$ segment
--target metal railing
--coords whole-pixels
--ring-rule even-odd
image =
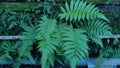
[[[26,38],[23,36],[0,36],[0,40],[22,40]],[[114,35],[114,37],[112,36],[106,36],[108,35],[104,36],[98,36],[101,38],[112,38],[117,37],[115,38],[120,38],[120,34],[116,34],[118,35]]]

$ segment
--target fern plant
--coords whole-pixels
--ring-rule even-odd
[[[76,25],[76,27],[85,31],[84,35],[88,35],[86,36],[93,41],[98,44],[102,47],[103,47],[102,41],[101,38],[100,38],[97,36],[104,35],[112,35],[111,31],[111,27],[105,22],[109,22],[109,20],[104,16],[105,15],[99,12],[101,11],[97,10],[99,9],[94,6],[96,5],[88,4],[86,3],[88,2],[77,0],[71,0],[70,4],[66,2],[65,7],[66,8],[62,7],[61,8],[62,13],[60,15],[59,13],[60,19],[63,19],[64,18],[68,23],[70,20],[71,24],[75,24],[72,22],[77,22],[79,23],[77,27]],[[82,58],[86,56],[84,55],[84,56],[79,54],[81,58],[79,59],[83,59]],[[70,51],[70,52],[74,51],[75,48],[74,47],[72,51],[72,49],[66,51]],[[74,68],[75,68],[75,66],[72,62],[71,67]],[[66,43],[70,46],[69,47],[65,47],[69,49],[71,47],[70,44]],[[73,60],[75,63],[76,58],[75,60],[72,59],[68,59],[72,61]],[[69,34],[66,34],[65,37],[69,36]],[[75,55],[77,54],[71,53],[70,55],[74,54]],[[83,49],[87,51],[87,47],[86,49]],[[88,53],[86,52],[83,53],[86,54]],[[68,32],[69,33],[72,35],[72,33]],[[69,40],[67,39],[69,42],[70,38],[69,37]],[[72,47],[74,45],[73,43]],[[69,57],[69,55],[66,56]],[[76,35],[79,33],[75,34]],[[72,27],[74,27],[73,25]],[[69,31],[68,29],[67,31]],[[81,39],[83,39],[82,37]],[[72,29],[71,30],[72,32]],[[78,37],[79,39],[79,36]],[[78,59],[77,60],[78,62]]]
[[[13,67],[15,68],[19,68],[19,67],[21,63],[20,59],[21,59],[19,56],[19,52],[18,51],[19,47],[21,44],[21,42],[17,41],[19,42],[10,41],[12,42],[8,41],[3,41],[2,44],[2,50],[0,51],[1,55],[0,53],[0,60],[1,58],[3,63],[1,64],[5,64],[10,61],[13,61]],[[17,63],[16,64],[16,62],[17,62]],[[11,63],[10,62],[10,64],[11,64]]]
[[[21,26],[24,30],[22,34],[25,38],[22,40],[20,45],[18,49],[17,50],[18,55],[19,53],[19,57],[20,59],[25,57],[29,59],[31,62],[35,64],[35,61],[31,53],[31,50],[33,50],[34,43],[37,43],[37,47],[36,45],[39,54],[42,54],[41,60],[42,68],[54,68],[54,65],[56,61],[62,64],[65,62],[69,62],[71,67],[72,68],[76,68],[76,65],[79,60],[83,60],[87,58],[88,58],[89,53],[88,41],[93,41],[97,44],[99,44],[102,48],[103,46],[103,44],[101,38],[97,37],[100,35],[112,35],[111,31],[111,27],[106,23],[110,21],[105,17],[105,15],[100,12],[98,8],[94,5],[90,3],[90,4],[85,1],[75,0],[71,0],[70,4],[69,2],[68,4],[67,1],[64,7],[61,7],[61,14],[60,12],[57,18],[56,17],[57,13],[56,12],[55,17],[50,14],[45,13],[43,14],[46,14],[39,18],[42,19],[37,23],[37,22],[33,25],[31,21],[29,25],[21,23]],[[5,48],[7,47],[9,50],[9,48],[7,45]],[[9,55],[9,51],[7,51],[8,53]],[[6,56],[10,58],[12,57]],[[36,16],[38,16],[37,14]],[[60,20],[59,18],[60,16]],[[30,20],[32,20],[31,18]],[[37,24],[37,26],[35,25]],[[13,48],[12,50],[14,50]],[[48,17],[49,16],[51,17]]]
[[[86,33],[88,36],[89,37],[90,37],[92,41],[98,44],[102,47],[103,47],[102,41],[100,37],[98,36],[104,35],[108,35],[112,36],[112,32],[111,34],[112,29],[107,23],[101,20],[92,20],[94,21],[82,22],[80,24],[80,28],[86,31]]]
[[[80,21],[82,18],[83,20],[87,19],[87,20],[99,18],[99,19],[103,19],[107,21],[110,21],[101,13],[100,13],[99,9],[96,7],[94,7],[96,6],[90,3],[91,4],[87,4],[87,2],[82,0],[81,1],[79,0],[71,0],[71,2],[69,5],[66,1],[65,8],[61,7],[61,9],[62,13],[60,14],[59,15],[61,19],[65,18],[67,22],[68,20],[73,21],[71,20],[78,21],[76,20]]]
[[[55,19],[50,19],[45,16],[44,16],[41,18],[42,20],[38,26],[38,34],[40,35],[36,36],[39,41],[38,50],[40,52],[42,52],[42,59],[41,57],[42,64],[42,68],[50,67],[51,64],[52,68],[54,66],[54,62],[55,60],[59,62],[60,61],[56,59],[57,57],[55,56],[60,56],[65,57],[64,60],[66,61],[70,61],[71,65],[71,67],[75,67],[77,62],[78,62],[79,59],[83,59],[87,57],[88,55],[88,51],[87,40],[88,40],[86,36],[85,34],[84,36],[84,31],[80,29],[73,29],[72,25],[70,26],[66,24],[61,24],[57,25],[56,23],[57,23]],[[71,59],[75,59],[72,61],[69,59]],[[84,46],[84,50],[83,48]],[[72,62],[74,61],[74,63]],[[63,54],[60,54],[61,53]]]
[[[105,43],[104,41],[104,48],[100,49],[100,53],[98,58],[96,62],[96,68],[99,68],[105,61],[104,57],[105,58],[119,58],[120,57],[119,53],[120,55],[120,48],[119,50],[120,42],[115,43],[116,41],[112,39],[107,39]]]
[[[62,13],[61,13],[57,16],[61,18],[59,19],[49,16],[52,18],[50,18],[45,15],[42,16],[37,27],[31,26],[31,28],[27,27],[26,28],[24,33],[23,34],[27,36],[27,39],[23,41],[24,43],[28,42],[32,42],[30,44],[26,44],[25,43],[26,47],[23,47],[23,55],[25,50],[33,44],[36,39],[38,42],[37,48],[39,53],[42,54],[41,60],[42,68],[47,68],[54,67],[55,61],[57,61],[61,63],[61,61],[64,60],[63,63],[67,61],[70,63],[71,68],[76,68],[76,65],[79,60],[83,60],[87,58],[89,54],[88,52],[89,48],[87,43],[90,39],[91,42],[91,40],[103,47],[103,45],[101,40],[102,39],[97,36],[102,35],[112,35],[110,26],[106,24],[108,23],[105,23],[110,21],[103,15],[105,14],[100,13],[99,9],[92,4],[88,4],[87,2],[78,0],[71,0],[70,4],[66,2],[65,7],[61,7],[61,9]],[[78,25],[77,26],[73,25],[75,24],[74,22],[78,23]],[[58,57],[64,57],[59,59],[61,59],[60,61],[58,58]],[[62,19],[64,19],[66,20],[64,23]],[[27,51],[30,52],[30,50]],[[31,60],[33,63],[32,59]]]

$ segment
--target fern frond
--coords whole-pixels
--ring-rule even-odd
[[[37,48],[39,48],[39,50],[37,51],[44,52],[45,52],[49,54],[52,53],[54,53],[54,50],[56,50],[56,47],[52,44],[52,40],[51,42],[46,40],[43,40],[39,42],[40,46],[39,44]]]
[[[56,25],[57,27],[56,22],[56,20],[54,19],[50,19],[45,16],[44,15],[41,19],[43,20],[39,22],[41,23],[38,25],[38,30],[37,31],[39,32],[39,36],[37,38],[39,41],[39,43],[37,47],[39,52],[42,52],[42,59],[41,57],[42,64],[42,68],[49,68],[51,64],[51,66],[54,66],[54,62],[55,58],[54,59],[54,54],[56,50],[56,46],[58,46],[58,43],[56,38],[57,36],[53,34],[57,34],[55,33],[56,29]]]
[[[56,20],[54,19],[50,19],[45,16],[41,17],[42,21],[40,21],[40,24],[38,25],[39,29],[38,30],[41,36],[46,37],[44,38],[49,40],[50,39],[50,35],[51,35],[54,30],[55,32],[56,24]]]
[[[42,68],[50,68],[50,64],[52,67],[53,68],[55,59],[55,57],[53,53],[49,54],[46,54],[45,52],[43,53],[42,54],[42,59],[41,57],[42,63]]]
[[[28,49],[26,52],[25,50],[24,57],[28,58],[28,60],[34,64],[35,64],[35,60],[34,60],[32,55],[30,51]]]
[[[19,68],[20,65],[21,65],[21,62],[19,62],[22,59],[19,57],[19,54],[17,49],[18,49],[21,43],[21,42],[17,41],[17,42],[13,42],[13,41],[11,42],[10,41],[5,41],[3,42],[3,50],[2,53],[0,54],[0,58],[2,61],[3,64],[8,62],[7,61],[8,59],[13,62],[13,63],[12,67],[14,67],[14,68]],[[14,61],[16,61],[15,63]],[[18,62],[16,63],[16,62]],[[19,60],[18,60],[19,59]],[[19,64],[18,64],[19,63]]]
[[[42,52],[42,60],[41,58],[42,62],[42,68],[46,68],[46,66],[52,65],[52,67],[54,63],[54,59],[56,59],[51,57],[54,56],[54,52],[56,51],[56,47],[55,43],[54,45],[55,41],[48,41],[44,39],[40,41],[38,46],[37,47],[39,52]],[[52,62],[51,60],[52,58]],[[48,64],[47,65],[47,63],[48,63]]]
[[[30,52],[31,49],[32,51],[32,46],[35,41],[37,33],[36,26],[31,24],[30,26],[29,26],[25,24],[21,24],[21,26],[24,30],[25,31],[21,34],[26,38],[23,39],[21,45],[18,49],[20,56],[21,57],[25,57],[29,59],[34,65],[35,63],[35,61],[34,61],[32,56]]]
[[[94,36],[91,37],[91,38],[93,42],[94,42],[99,45],[101,45],[99,46],[103,48],[103,46],[102,39],[98,37]]]
[[[81,24],[80,27],[81,29],[85,30],[87,34],[91,39],[92,41],[98,44],[102,47],[103,47],[102,41],[100,37],[97,36],[106,35],[110,35],[111,36],[112,35],[111,31],[111,27],[107,24],[106,23],[106,22],[98,20],[94,21],[96,20],[92,21],[82,23],[79,24]]]
[[[87,57],[88,53],[88,49],[87,42],[88,41],[87,37],[83,34],[85,32],[82,30],[78,29],[74,29],[71,27],[67,27],[61,32],[63,33],[63,37],[62,41],[64,42],[62,46],[62,50],[64,51],[63,55],[68,59],[66,60],[69,60],[71,64],[73,60],[74,62],[75,60],[76,64],[79,59],[83,59]],[[75,65],[76,67],[75,63],[73,66],[73,63],[71,67],[74,68]]]
[[[31,47],[31,45],[35,42],[35,38],[37,34],[36,28],[37,27],[33,25],[29,26],[25,25],[27,24],[22,24],[22,26],[24,29],[25,31],[21,34],[26,38],[21,42],[23,43],[20,47],[19,51],[21,55],[22,56],[27,49]],[[28,44],[28,42],[29,42],[29,43]]]
[[[60,14],[59,15],[61,19],[65,18],[67,22],[68,20],[73,21],[71,20],[78,21],[76,20],[80,21],[82,18],[83,20],[87,19],[87,20],[99,18],[104,20],[109,21],[102,13],[100,13],[99,9],[96,7],[94,7],[96,6],[90,3],[91,4],[86,4],[88,3],[82,0],[77,0],[73,1],[75,0],[71,0],[71,2],[69,5],[66,1],[65,8],[61,7],[61,9],[62,13]]]
[[[3,46],[3,55],[1,52],[1,57],[0,57],[3,61],[4,58],[6,61],[6,57],[7,58],[11,60],[13,60],[13,55],[10,54],[12,53],[17,54],[17,49],[20,45],[20,42],[11,42],[7,41],[9,42],[2,42],[4,43]]]
[[[111,56],[114,58],[119,58],[120,56],[120,49],[119,48],[115,48],[113,52],[114,54]]]
[[[80,27],[80,28],[86,31],[87,35],[91,36],[95,36],[106,35],[110,35],[111,33],[111,27],[107,24],[106,23],[106,22],[99,20],[94,21],[96,20],[92,21],[86,22],[83,23],[79,23],[81,24]]]
[[[22,35],[26,38],[23,40],[30,40],[32,41],[28,43],[31,43],[31,45],[34,41],[35,43],[35,37],[37,34],[37,29],[36,25],[31,24],[29,27],[27,24],[21,24],[21,26],[24,30],[24,32],[22,32]]]
[[[62,35],[61,37],[62,33],[62,32],[67,25],[68,24],[63,23],[59,23],[61,24],[58,24],[56,29],[55,34],[53,34],[56,39],[57,41],[58,39],[58,43],[61,44],[62,44]]]
[[[4,47],[3,47],[6,51],[11,52],[17,52],[17,50],[16,49],[20,46],[21,42],[5,42]]]

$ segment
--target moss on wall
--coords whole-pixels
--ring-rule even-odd
[[[42,7],[43,3],[39,2],[1,2],[0,4],[0,8],[5,9],[10,9],[20,11],[22,11],[26,9],[31,9],[38,5],[39,3]],[[92,1],[92,3],[103,4],[107,2],[106,0],[85,0],[91,3]],[[70,2],[70,0],[63,0],[65,1],[60,0],[56,0],[58,6],[64,5],[62,4],[67,1],[68,2]],[[119,0],[110,0],[112,4],[113,3],[118,4],[120,5],[120,4]],[[110,3],[109,2],[109,4],[110,4]]]
[[[26,9],[31,9],[35,7],[39,4],[42,6],[42,3],[31,2],[23,3],[19,3],[13,2],[15,3],[9,2],[5,2],[0,4],[0,8],[5,9],[9,9],[17,11],[22,11]]]

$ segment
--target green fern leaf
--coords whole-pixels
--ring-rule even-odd
[[[44,38],[49,40],[50,39],[50,35],[51,35],[54,30],[55,32],[56,24],[56,20],[54,19],[50,19],[45,16],[43,16],[42,18],[42,22],[41,20],[39,26],[38,24],[39,28],[38,31],[39,31],[41,36],[46,37]]]
[[[53,68],[55,59],[54,56],[54,54],[57,49],[56,50],[56,46],[58,46],[58,40],[56,39],[58,35],[57,36],[56,30],[57,26],[56,28],[57,24],[56,26],[56,20],[54,19],[50,19],[45,16],[44,16],[40,19],[42,19],[40,22],[39,26],[38,24],[38,30],[37,31],[39,32],[39,36],[36,38],[40,41],[39,42],[37,47],[39,52],[42,52],[42,59],[41,57],[42,63],[42,68],[49,68],[50,66],[50,64]]]
[[[48,58],[48,54],[47,56],[44,52],[42,55],[42,68],[46,68],[46,64],[48,64],[46,62]]]
[[[102,39],[98,37],[91,37],[92,41],[100,45],[100,47],[104,48],[103,47]]]
[[[3,62],[2,63],[6,63],[4,62],[7,61],[7,59],[11,60],[13,63],[13,65],[17,63],[14,62],[14,60],[18,61],[16,60],[19,59],[18,55],[18,51],[17,50],[19,47],[21,43],[22,42],[17,41],[19,42],[15,42],[11,41],[13,42],[8,41],[4,41],[6,42],[3,42],[3,50],[1,54],[0,53],[0,58]],[[18,67],[19,67],[19,65],[15,65]],[[3,60],[4,60],[5,61],[3,61]]]
[[[50,42],[46,40],[42,40],[41,42],[40,40],[38,47],[36,48],[40,49],[38,51],[42,52],[42,68],[47,68],[45,67],[50,65],[55,66],[53,65],[54,63],[54,59],[56,59],[51,57],[53,56],[56,49],[56,45],[55,45]],[[48,63],[48,64],[47,65],[47,63]]]
[[[7,52],[17,52],[17,50],[16,50],[21,44],[21,42],[4,42],[3,50],[4,48],[6,51]]]
[[[24,55],[26,57],[31,61],[29,62],[33,62],[31,63],[35,64],[35,61],[32,56],[30,52],[31,51],[26,51]]]
[[[85,59],[87,57],[88,53],[88,49],[89,49],[87,45],[88,44],[86,44],[88,39],[87,38],[83,33],[84,33],[84,31],[79,29],[74,29],[71,27],[67,27],[65,28],[64,28],[62,32],[63,34],[62,33],[63,38],[62,41],[64,42],[61,49],[63,50],[63,54],[66,58],[66,59],[70,61],[71,64],[73,62],[71,61],[76,61],[76,63],[77,63],[79,59]],[[77,65],[75,65],[74,65],[70,67],[75,68],[73,67]]]
[[[20,56],[21,57],[25,57],[29,59],[34,65],[35,63],[35,62],[30,52],[32,50],[32,46],[35,41],[36,38],[35,38],[37,34],[36,27],[36,26],[31,24],[30,26],[27,25],[22,23],[21,26],[24,30],[25,31],[21,34],[26,38],[23,39],[21,45],[18,49]],[[28,44],[28,42],[29,42],[29,43]]]
[[[55,59],[55,57],[53,53],[49,54],[45,52],[42,52],[42,59],[41,57],[42,63],[42,68],[50,68],[50,64],[52,67],[53,68]]]
[[[95,21],[94,19],[94,21],[84,22],[82,23],[81,21],[80,25],[81,23],[80,28],[86,31],[87,35],[92,36],[97,36],[97,37],[101,35],[111,35],[111,27],[104,22],[99,20]]]
[[[87,20],[99,18],[104,20],[109,21],[102,13],[101,14],[99,10],[96,6],[95,8],[95,5],[91,4],[87,4],[87,2],[82,1],[78,0],[72,1],[74,0],[71,0],[71,2],[69,5],[66,1],[65,8],[61,7],[61,9],[62,13],[60,15],[59,13],[60,19],[61,19],[65,18],[67,22],[68,20],[73,21],[71,20],[78,21],[76,20],[80,21],[82,18],[83,20],[87,19]]]
[[[77,65],[78,59],[76,57],[73,61],[72,59],[70,64],[71,68],[76,68],[76,63]]]
[[[99,44],[102,48],[103,46],[101,38],[99,38],[99,36],[104,35],[108,35],[112,36],[111,29],[111,27],[104,22],[99,20],[95,21],[91,21],[82,23],[79,24],[81,24],[80,27],[81,29],[85,30],[87,34],[92,40],[94,42],[97,44]]]

